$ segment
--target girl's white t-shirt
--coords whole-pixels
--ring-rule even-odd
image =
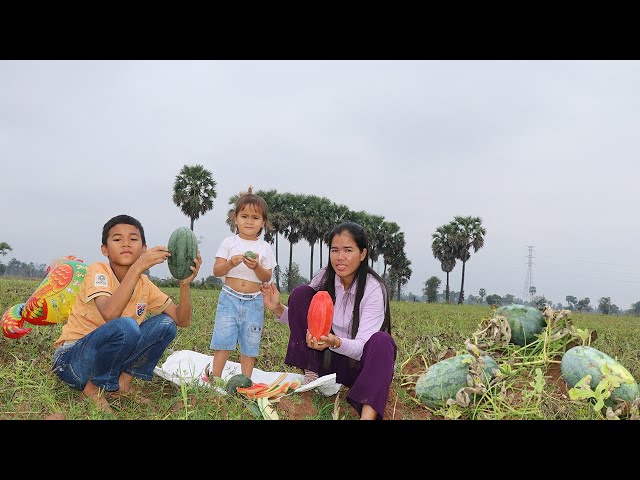
[[[247,251],[252,251],[258,254],[259,258],[259,264],[266,269],[271,269],[273,275],[273,268],[277,265],[273,251],[269,243],[262,239],[250,240],[241,239],[237,233],[223,240],[215,256],[226,259],[227,260],[235,255],[243,254]],[[244,263],[241,263],[233,268],[224,276],[220,277],[224,280],[225,277],[238,278],[258,283],[262,283],[253,270],[249,269]]]

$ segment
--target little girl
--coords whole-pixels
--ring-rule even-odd
[[[272,229],[267,219],[268,207],[265,200],[252,192],[252,186],[248,191],[240,195],[230,216],[236,227],[236,234],[225,238],[217,251],[213,271],[214,276],[223,278],[224,284],[219,296],[210,346],[215,351],[210,372],[214,377],[220,377],[230,353],[239,342],[242,374],[250,378],[258,354],[264,320],[264,304],[260,288],[263,282],[269,282],[276,263],[271,246],[262,239],[258,238],[264,228]]]

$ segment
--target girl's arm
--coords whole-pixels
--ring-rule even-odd
[[[261,290],[265,307],[273,313],[277,321],[279,321],[288,325],[288,307],[281,303],[280,298],[280,293],[274,283],[266,283],[266,282],[261,285]]]

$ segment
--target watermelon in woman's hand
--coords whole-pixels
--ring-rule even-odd
[[[308,328],[311,336],[319,340],[321,336],[327,336],[330,331],[332,323],[334,306],[331,297],[327,291],[318,291],[313,297],[310,304],[307,317],[308,323]],[[323,344],[325,342],[319,342],[319,344]]]

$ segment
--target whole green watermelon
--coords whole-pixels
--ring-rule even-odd
[[[171,235],[167,246],[168,250],[171,255],[168,259],[168,267],[172,276],[178,280],[183,280],[192,274],[190,267],[195,265],[194,260],[197,256],[198,244],[195,234],[188,227],[178,227]]]
[[[472,354],[463,354],[443,360],[434,364],[423,374],[418,378],[415,389],[417,398],[426,405],[433,408],[444,406],[447,400],[455,398],[456,393],[462,388],[467,386],[467,375],[470,365],[469,360],[473,359]],[[495,377],[495,375],[499,368],[496,362],[490,356],[483,356],[484,366],[482,370],[485,384]]]
[[[611,371],[617,375],[623,378],[624,382],[612,392],[611,397],[605,401],[605,405],[609,406],[620,400],[631,402],[640,396],[640,388],[631,374],[622,364],[606,354],[592,347],[586,346],[575,346],[564,353],[561,363],[561,370],[562,376],[569,388],[573,388],[577,383],[588,374],[592,376],[590,384],[591,389],[595,389],[602,378],[601,367],[606,363]]]
[[[495,313],[506,317],[510,325],[511,331],[511,342],[520,346],[524,346],[531,343],[537,339],[536,335],[540,334],[546,326],[545,318],[539,310],[533,307],[517,304],[513,304],[499,307]]]
[[[246,388],[251,387],[253,384],[252,380],[248,377],[242,374],[237,374],[231,377],[230,377],[225,386],[225,389],[228,394],[231,395],[237,394],[237,387]]]

